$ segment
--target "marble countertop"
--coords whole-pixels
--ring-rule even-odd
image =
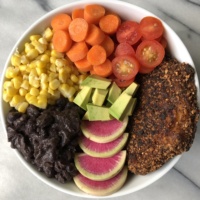
[[[123,198],[138,200],[148,200],[152,199],[157,200],[199,200],[200,194],[200,161],[199,157],[200,151],[200,128],[198,123],[198,130],[192,147],[189,152],[185,153],[178,162],[165,176],[146,188],[126,196]],[[60,192],[48,186],[39,180],[28,171],[22,164],[17,157],[7,141],[6,133],[4,134],[0,123],[0,200],[37,200],[41,199],[46,200],[52,200],[56,199],[63,200],[78,200],[83,198],[74,197]],[[164,20],[180,37],[188,49],[192,57],[199,76],[200,76],[200,57],[199,53],[200,41],[200,0],[169,0],[165,1],[161,0],[126,0],[126,1],[144,8],[152,12]],[[3,67],[10,52],[17,40],[26,29],[36,20],[49,11],[70,2],[74,2],[71,0],[22,0],[18,1],[14,0],[0,0],[0,58],[0,73],[2,73]],[[120,197],[114,199],[122,199]]]

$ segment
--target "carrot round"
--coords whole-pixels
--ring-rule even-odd
[[[88,31],[88,23],[82,18],[76,18],[72,20],[69,26],[69,31],[70,37],[71,37],[73,41],[77,42],[81,42],[82,41],[86,38]]]
[[[95,4],[93,4],[85,6],[84,11],[84,19],[89,23],[98,24],[100,19],[105,15],[105,8],[103,6]]]
[[[110,60],[108,59],[106,59],[106,60],[103,64],[95,66],[93,66],[94,74],[98,75],[102,77],[107,77],[111,75],[112,73],[112,64]]]
[[[77,67],[79,71],[83,72],[87,72],[91,70],[92,70],[93,67],[92,66],[87,59],[87,57],[84,58],[74,63],[76,67]]]
[[[76,44],[75,42],[66,54],[71,61],[73,62],[77,62],[79,60],[84,59],[82,58],[86,57],[88,50],[88,48],[85,42],[77,42]]]
[[[104,16],[100,19],[99,24],[99,25],[102,31],[110,35],[116,33],[116,32],[118,28],[121,23],[121,21],[120,17],[114,14],[109,14]]]
[[[84,18],[84,9],[80,8],[80,10],[78,7],[76,10],[75,8],[72,12],[72,19],[79,18]]]
[[[105,49],[107,56],[108,57],[113,53],[115,45],[114,44],[113,40],[107,35],[106,35],[103,41],[100,45]]]
[[[106,59],[106,52],[104,48],[102,46],[98,45],[93,45],[95,46],[92,46],[89,50],[87,54],[87,59],[91,64],[92,65],[99,65],[104,63]]]
[[[59,14],[53,17],[51,21],[51,25],[54,31],[55,30],[68,30],[69,25],[71,21],[71,17],[67,14],[62,13],[64,14]]]
[[[55,50],[59,52],[65,52],[69,50],[72,44],[72,41],[70,37],[68,32],[66,31],[61,30],[57,30],[56,32],[55,30],[53,37],[52,42]]]
[[[87,43],[92,46],[94,45],[98,45],[99,44],[104,40],[105,36],[104,32],[98,27],[96,25],[92,24],[91,25],[90,23],[89,28],[88,34],[85,40],[86,42]]]

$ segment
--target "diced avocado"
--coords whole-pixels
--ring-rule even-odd
[[[139,87],[140,86],[136,83],[134,82],[126,88],[123,92],[124,92],[132,96],[134,96],[137,91],[137,90]]]
[[[89,120],[88,111],[86,111],[84,116],[83,116],[82,120]]]
[[[119,88],[115,82],[113,82],[111,86],[109,91],[107,100],[112,104],[114,103],[121,93],[121,89]]]
[[[124,112],[120,119],[121,120],[122,120],[127,116],[131,116],[135,108],[137,101],[137,99],[135,98],[131,98],[131,99]]]
[[[77,94],[73,102],[83,109],[86,110],[87,108],[86,106],[90,98],[91,92],[92,92],[92,88],[90,87],[84,86],[82,90]]]
[[[98,106],[91,104],[87,104],[88,116],[89,120],[92,121],[104,121],[113,119],[113,118],[109,113],[109,109],[108,107]]]
[[[96,88],[92,96],[92,103],[95,105],[102,106],[106,98],[106,96],[108,92],[108,90],[106,89],[98,89]]]
[[[81,86],[87,86],[93,88],[103,89],[107,89],[111,83],[111,79],[108,79],[94,75],[91,75],[87,77],[81,84]]]
[[[109,109],[109,113],[114,117],[119,120],[123,120],[122,117],[126,111],[127,105],[128,107],[130,100],[131,102],[132,96],[128,94],[123,92],[118,98],[112,105]]]

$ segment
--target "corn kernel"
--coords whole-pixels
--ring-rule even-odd
[[[32,43],[35,48],[40,54],[44,53],[47,48],[47,45],[41,43],[35,40],[35,41],[32,42]]]
[[[30,38],[31,41],[33,41],[37,40],[41,38],[41,35],[31,35]]]
[[[8,87],[7,90],[7,94],[10,96],[15,96],[13,95],[17,94],[18,90],[13,87]]]
[[[71,86],[75,85],[74,84],[71,79],[67,79],[66,83]]]
[[[51,64],[50,67],[50,71],[56,73],[57,69],[56,71],[56,65],[55,64]]]
[[[6,102],[10,102],[11,101],[13,96],[8,95],[7,91],[5,89],[3,92],[3,100]]]
[[[68,84],[61,84],[58,89],[63,96],[67,98],[68,98],[68,91],[70,87]]]
[[[50,73],[49,74],[48,81],[50,82],[58,77],[57,73],[52,72]]]
[[[43,98],[39,98],[37,102],[37,107],[42,108],[40,109],[45,109],[47,106],[47,99]]]
[[[49,86],[52,90],[56,90],[60,85],[60,81],[57,79],[55,79],[49,82]]]
[[[47,40],[43,37],[39,38],[38,42],[42,44],[47,45],[48,44]]]
[[[51,41],[52,37],[53,37],[53,33],[51,29],[49,27],[44,31],[43,36],[48,42]]]
[[[12,107],[16,107],[17,109],[17,106],[21,103],[25,101],[25,98],[22,96],[18,95],[14,95],[11,101],[10,102],[10,106]]]
[[[26,101],[30,104],[36,105],[34,104],[37,103],[37,97],[35,96],[33,96],[29,93],[27,93],[25,97]]]
[[[70,74],[72,71],[71,67],[67,65],[66,67],[65,65],[65,70]]]
[[[80,85],[83,81],[84,80],[86,79],[87,75],[88,74],[81,74],[79,77],[79,83]]]
[[[55,61],[55,65],[59,68],[65,67],[67,65],[67,61],[64,59],[56,59]]]
[[[47,90],[40,90],[40,91],[39,95],[45,97],[46,99],[48,94]]]
[[[9,87],[14,87],[13,82],[9,81],[5,81],[3,84],[3,88],[6,89]]]
[[[36,58],[39,54],[39,52],[35,49],[30,49],[27,53],[27,55],[28,59],[32,60]]]
[[[35,62],[36,66],[36,67],[41,68],[45,68],[47,64],[45,64],[47,63],[40,60],[38,60]]]
[[[35,48],[34,47],[33,45],[29,43],[25,43],[25,53],[27,53],[31,50]]]
[[[57,58],[64,58],[64,54],[60,52],[55,51],[57,50],[52,50],[51,52],[51,56]]]
[[[21,88],[26,89],[24,90],[29,90],[30,84],[29,86],[29,81],[27,80],[23,80],[22,85],[21,83]]]
[[[30,91],[29,93],[33,96],[38,96],[39,94],[39,89],[32,87],[31,86]]]
[[[42,56],[41,54],[40,60],[43,62],[48,63],[50,60],[50,58],[48,54],[43,54]]]
[[[21,88],[19,89],[19,93],[21,96],[25,96],[27,94],[27,90],[23,88]]]
[[[50,59],[50,63],[55,64],[56,58],[56,57],[51,56]]]
[[[52,42],[50,42],[47,46],[47,47],[49,50],[53,50],[54,48],[54,47]]]
[[[58,76],[59,80],[63,83],[66,83],[68,78],[69,78],[69,74],[65,68],[63,68],[59,70]]]
[[[77,83],[79,82],[79,79],[76,75],[72,74],[71,74],[70,78],[72,82]]]
[[[19,69],[21,72],[25,72],[27,68],[27,66],[25,65],[21,65],[20,64]]]
[[[19,69],[11,66],[7,68],[5,76],[7,76],[5,77],[9,79],[13,78],[18,75],[19,71]]]
[[[49,49],[48,49],[44,52],[44,54],[49,56],[50,58],[51,54],[51,50]]]
[[[15,89],[19,89],[20,88],[23,81],[22,77],[21,76],[17,76],[13,78],[12,81]]]
[[[22,55],[21,58],[21,64],[25,65],[29,63],[29,61],[27,57],[25,56],[27,55]]]
[[[13,55],[12,54],[11,60],[11,64],[16,67],[18,67],[21,63],[21,58],[19,56]]]
[[[37,74],[39,76],[42,74],[46,73],[46,69],[44,68],[36,68]]]
[[[48,82],[48,75],[44,73],[42,73],[39,77],[39,78],[42,84],[43,83]]]
[[[27,108],[29,104],[26,102],[22,102],[18,107],[18,109],[17,107],[18,112],[25,113]]]

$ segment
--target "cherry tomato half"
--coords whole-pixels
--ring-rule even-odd
[[[149,68],[154,68],[159,65],[162,61],[165,55],[165,51],[163,47],[160,43],[155,40],[143,40],[139,45],[136,50],[136,57],[141,65],[142,66]]]
[[[140,33],[141,31],[142,37],[143,37],[148,40],[153,40],[158,38],[161,37],[164,31],[164,28],[161,21],[157,18],[149,16],[148,17],[144,17],[140,22],[139,27]]]
[[[137,22],[131,21],[126,21],[122,23],[119,27],[116,33],[116,37],[118,42],[120,43],[125,42],[130,43],[128,44],[132,45],[138,42],[141,37],[141,34],[139,30],[139,24]]]
[[[128,87],[132,82],[133,84],[134,78],[127,80],[121,80],[116,78],[114,81],[115,81],[115,83],[119,86],[117,87],[123,88]]]
[[[123,55],[125,56],[119,56],[114,58],[112,61],[113,72],[116,77],[121,80],[129,80],[135,77],[139,70],[139,64],[136,58],[128,55]]]
[[[126,55],[135,56],[135,51],[131,45],[127,43],[123,42],[124,43],[119,43],[116,48],[115,53],[116,58],[118,56]]]

